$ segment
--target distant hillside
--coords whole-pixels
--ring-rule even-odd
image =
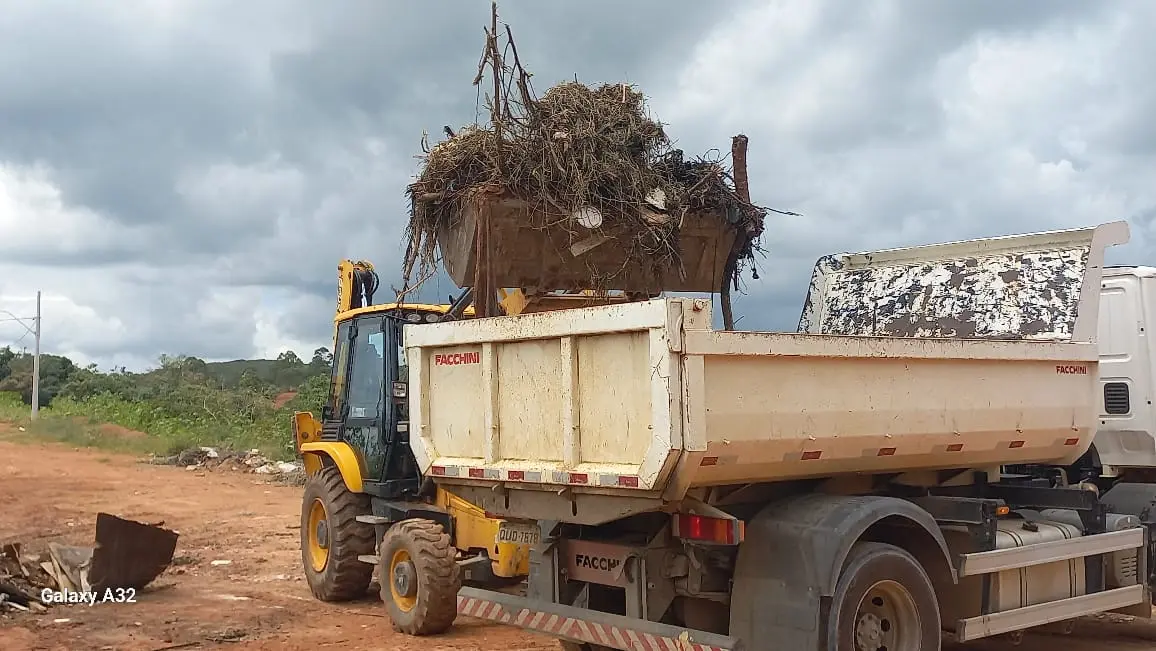
[[[275,359],[236,360],[221,362],[206,362],[196,357],[162,355],[156,368],[140,373],[129,372],[122,368],[105,373],[93,366],[81,368],[66,357],[48,354],[41,355],[40,405],[47,406],[59,393],[79,397],[111,390],[119,391],[128,387],[139,389],[156,383],[170,381],[173,373],[179,370],[183,377],[199,376],[210,385],[224,389],[243,389],[272,396],[301,388],[310,378],[328,378],[333,358],[327,348],[318,348],[309,362],[302,361],[293,351],[285,351]],[[0,392],[18,393],[25,403],[31,403],[33,360],[31,355],[14,351],[7,347],[0,347]]]
[[[277,360],[261,359],[239,359],[222,362],[207,362],[203,370],[206,374],[226,385],[235,385],[246,370],[250,370],[260,379],[266,382],[272,382],[277,374]]]
[[[283,391],[297,388],[309,377],[327,371],[331,362],[331,357],[328,349],[322,348],[315,351],[313,358],[309,363],[305,363],[291,351],[283,353],[276,359],[243,359],[220,362],[207,362],[201,372],[220,383],[224,387],[231,387],[264,385]]]

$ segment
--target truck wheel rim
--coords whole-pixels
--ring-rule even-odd
[[[417,599],[417,582],[416,569],[408,551],[401,549],[395,552],[391,559],[390,566],[390,587],[393,600],[400,610],[404,612],[409,612],[415,607]]]
[[[316,572],[322,572],[327,566],[329,541],[326,511],[324,505],[319,499],[315,499],[312,503],[310,508],[307,526],[308,536],[308,550],[312,569]]]
[[[880,581],[867,590],[860,602],[855,615],[855,651],[918,651],[921,638],[920,624],[915,600],[906,588],[894,581]]]

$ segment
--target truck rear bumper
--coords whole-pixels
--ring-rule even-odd
[[[572,641],[590,643],[628,651],[739,651],[741,647],[739,641],[731,637],[569,606],[535,601],[524,597],[480,589],[464,587],[458,592],[457,607],[459,616],[466,616],[521,628]]]

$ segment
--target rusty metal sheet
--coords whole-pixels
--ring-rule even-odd
[[[802,332],[842,335],[1027,340],[1071,340],[1082,308],[1095,316],[1104,247],[1127,240],[1127,225],[1106,230],[1102,227],[986,239],[866,253],[826,255],[817,261],[798,329]]]
[[[163,572],[171,562],[178,537],[177,533],[161,527],[124,519],[105,513],[98,513],[96,527],[96,543],[88,573],[88,581],[94,591],[101,592],[108,588],[129,588],[140,590]]]

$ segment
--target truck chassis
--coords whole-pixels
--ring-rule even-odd
[[[697,651],[752,649],[939,649],[941,627],[961,643],[1001,634],[1022,635],[1023,630],[1111,610],[1150,618],[1154,520],[1148,516],[1148,506],[1156,502],[1156,488],[1128,484],[1117,498],[1078,488],[1052,488],[1019,476],[988,484],[981,472],[972,485],[937,488],[918,496],[797,494],[764,503],[751,518],[740,515],[752,505],[698,509],[733,523],[732,531],[746,531],[744,540],[692,540],[680,535],[678,518],[641,517],[596,528],[542,521],[542,541],[532,550],[530,579],[525,597],[466,587],[457,596],[458,614],[557,636],[569,649],[693,649]],[[903,606],[873,608],[850,603],[859,576],[869,565],[855,560],[882,554],[913,561],[931,589],[929,605],[918,576],[901,587],[926,621],[913,623]],[[997,545],[1003,531],[1033,531],[1060,523],[1079,532],[1071,538],[1011,546]],[[1065,585],[1062,598],[1047,592],[1057,582]],[[853,623],[839,618],[854,611]]]

